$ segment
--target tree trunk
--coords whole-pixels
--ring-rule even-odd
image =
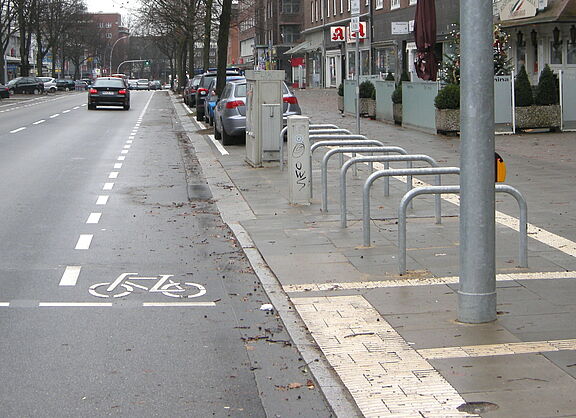
[[[206,0],[205,12],[204,27],[204,32],[203,55],[203,67],[204,71],[208,71],[210,64],[210,54],[211,34],[211,30],[212,10],[213,0]]]
[[[217,44],[217,49],[218,53],[217,60],[218,65],[216,93],[219,97],[225,85],[226,77],[227,58],[229,30],[231,18],[231,10],[232,0],[223,0],[222,9],[220,20]]]
[[[5,57],[3,53],[0,53],[0,84],[6,84],[7,82],[5,75],[6,75],[6,66]],[[0,43],[0,48],[1,46],[1,41]]]

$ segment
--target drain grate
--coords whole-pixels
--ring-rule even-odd
[[[187,190],[188,194],[188,198],[190,201],[195,200],[208,200],[212,199],[212,194],[208,185],[204,184],[192,184],[188,186]]]
[[[499,406],[490,402],[486,402],[481,401],[477,402],[468,402],[463,404],[458,407],[458,411],[467,413],[476,414],[480,414],[486,412],[493,411],[499,409]]]

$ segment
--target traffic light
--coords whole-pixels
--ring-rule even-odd
[[[145,60],[144,63],[145,66],[149,66],[150,64],[150,60]]]

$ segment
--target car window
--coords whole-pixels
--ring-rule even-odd
[[[284,82],[282,83],[283,89],[283,94],[291,94],[290,91],[285,83]]]
[[[222,98],[226,98],[230,96],[230,94],[232,87],[230,84],[227,84],[223,90],[222,94],[221,95]]]
[[[102,79],[98,79],[94,82],[93,87],[121,87],[119,88],[125,87],[124,82],[120,79],[107,79],[109,80]]]
[[[236,84],[235,95],[237,97],[246,97],[246,84]]]
[[[209,76],[204,76],[202,80],[201,81],[201,86],[204,88],[208,88],[210,84],[210,82],[217,76],[215,75],[211,75]]]

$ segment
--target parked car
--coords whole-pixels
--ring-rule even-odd
[[[44,91],[52,93],[57,92],[56,79],[52,77],[37,77],[43,82],[44,86]]]
[[[75,83],[75,90],[87,90],[88,88],[88,84],[86,81],[82,80],[77,80],[73,83]]]
[[[23,93],[38,94],[44,92],[44,86],[43,82],[39,79],[35,77],[17,77],[17,78],[10,80],[7,85],[9,89],[10,94],[19,93]]]
[[[127,87],[125,81],[119,78],[111,77],[99,77],[93,84],[89,90],[88,97],[88,110],[95,110],[97,106],[122,106],[126,110],[130,110],[130,91]]]
[[[197,88],[200,82],[201,75],[197,75],[188,81],[187,85],[183,92],[183,97],[185,104],[191,107],[195,107],[196,103],[196,94]]]
[[[136,85],[136,90],[149,90],[150,88],[150,84],[149,80],[145,79],[138,79]]]
[[[205,110],[204,105],[205,99],[208,93],[208,89],[212,80],[217,77],[217,72],[209,72],[201,75],[200,81],[197,88],[196,95],[196,117],[198,121],[203,121],[205,114]],[[230,71],[226,70],[226,75],[240,75],[238,71]]]
[[[133,79],[129,79],[128,82],[128,86],[130,90],[132,90],[136,89],[138,81],[139,80]]]
[[[2,84],[0,84],[0,98],[9,98],[10,94],[9,89],[8,87]]]
[[[214,109],[216,105],[218,100],[218,96],[216,94],[216,87],[217,85],[215,77],[210,84],[207,96],[205,100],[205,109],[206,107],[205,115],[205,119],[212,127],[214,118]],[[244,80],[246,79],[242,76],[233,75],[235,76],[226,76],[226,82],[233,81]]]
[[[214,110],[214,122],[215,138],[221,140],[224,145],[228,145],[234,142],[235,138],[245,135],[246,127],[246,81],[231,81],[226,85]],[[285,121],[287,116],[296,115],[301,115],[301,110],[297,99],[284,83],[282,83],[283,95],[283,116]]]
[[[161,90],[162,88],[161,82],[158,80],[154,80],[150,82],[150,90]]]
[[[65,79],[57,79],[56,82],[57,89],[61,91],[68,91],[75,90],[75,83],[73,80]]]

